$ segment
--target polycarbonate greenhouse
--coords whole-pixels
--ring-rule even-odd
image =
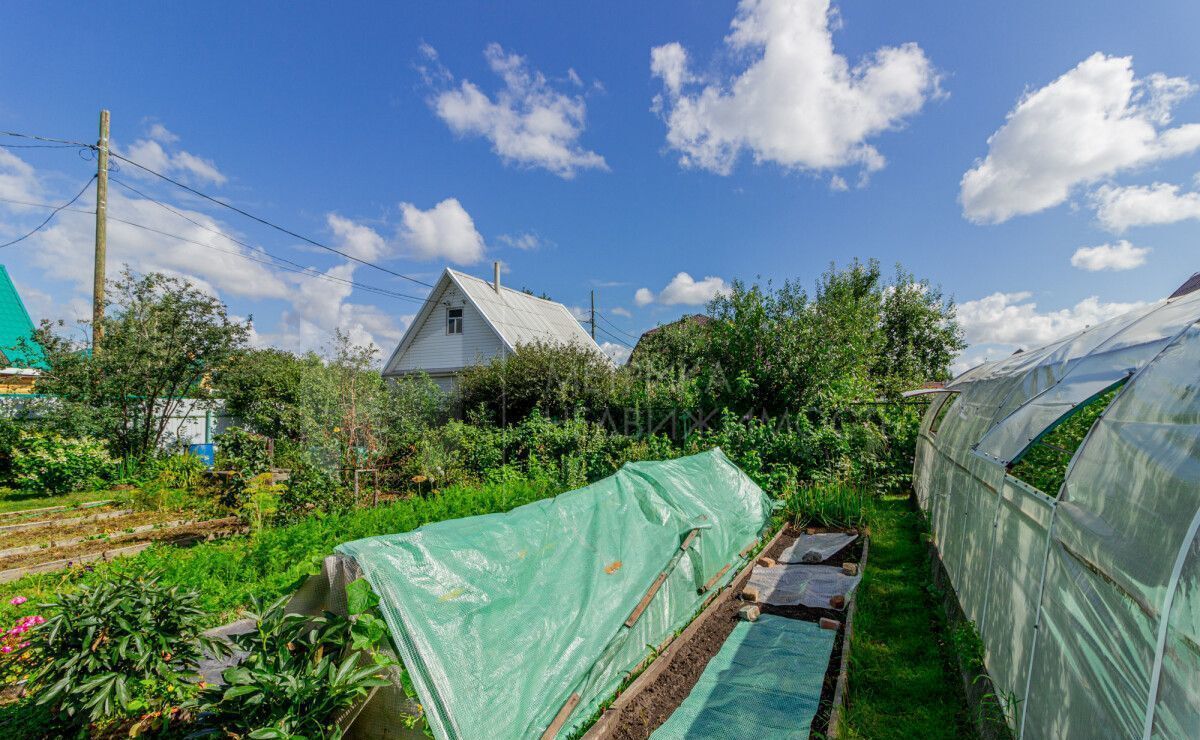
[[[1191,281],[1171,298],[1143,307],[1047,346],[974,368],[951,382],[932,402],[922,424],[914,470],[917,499],[930,518],[934,543],[966,615],[974,621],[986,648],[985,662],[1017,735],[1030,738],[1200,737],[1200,460],[1200,292],[1185,292]],[[1058,490],[1039,490],[1020,478],[1022,460],[1040,448],[1064,456],[1065,476]],[[1052,444],[1047,438],[1095,400],[1111,398],[1075,451]]]

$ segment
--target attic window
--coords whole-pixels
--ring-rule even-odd
[[[1089,400],[1081,403],[1047,429],[1022,452],[1010,469],[1009,474],[1027,484],[1053,497],[1057,497],[1064,482],[1070,463],[1089,432],[1113,400],[1125,382],[1123,378],[1120,382]]]
[[[463,308],[447,308],[447,334],[463,334]]]

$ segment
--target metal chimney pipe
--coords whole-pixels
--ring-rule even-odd
[[[501,287],[500,277],[501,273],[501,266],[499,261],[494,261],[493,265],[494,267],[494,288],[497,293],[500,293]]]

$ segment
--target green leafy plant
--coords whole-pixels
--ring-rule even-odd
[[[375,612],[379,600],[361,578],[347,587],[350,619],[328,613],[318,618],[285,612],[286,597],[267,605],[256,598],[250,616],[257,623],[254,631],[230,637],[236,649],[248,653],[244,662],[223,672],[225,685],[205,688],[194,703],[204,733],[250,738],[340,738],[341,730],[336,723],[337,715],[368,695],[371,688],[390,684],[383,674],[395,661],[377,650],[387,635],[386,625]]]
[[[221,503],[231,509],[240,509],[246,502],[247,490],[252,480],[257,476],[271,470],[272,463],[270,446],[267,438],[239,427],[232,427],[216,436],[216,469],[229,477],[223,479]]]
[[[286,490],[284,485],[272,482],[272,475],[268,473],[261,473],[250,479],[245,487],[239,514],[251,527],[254,532],[262,531],[265,522],[277,512],[281,494]]]
[[[222,655],[224,644],[201,635],[204,613],[198,606],[196,592],[163,585],[158,575],[116,572],[100,582],[60,596],[57,602],[41,605],[51,616],[32,633],[31,646],[47,658],[45,663],[31,681],[38,704],[50,707],[60,720],[76,725],[129,715],[168,704],[172,694],[189,687],[204,652]],[[162,690],[150,696],[144,689],[147,680]]]
[[[68,438],[58,434],[22,431],[11,453],[11,460],[14,482],[21,488],[55,494],[96,487],[112,476],[115,471],[115,462],[101,442],[87,437]]]

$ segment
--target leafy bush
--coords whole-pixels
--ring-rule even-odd
[[[285,613],[286,596],[265,607],[262,601],[255,598],[250,616],[257,623],[254,631],[230,637],[235,649],[248,655],[240,664],[223,672],[226,685],[207,688],[197,698],[195,706],[205,731],[224,736],[259,738],[337,738],[342,734],[334,721],[339,713],[368,695],[370,688],[389,685],[382,673],[395,662],[375,649],[386,638],[386,625],[377,613],[378,600],[362,578],[347,586],[351,619],[328,613],[321,617]]]
[[[282,464],[289,469],[289,477],[279,499],[275,519],[279,523],[295,522],[315,512],[333,513],[346,510],[353,506],[352,492],[343,485],[334,471],[313,461],[307,454],[294,456]]]
[[[515,352],[501,355],[486,363],[468,367],[459,377],[457,395],[462,408],[469,410],[483,408],[492,421],[502,424],[514,423],[523,419],[536,408],[549,417],[566,417],[581,412],[595,418],[606,409],[620,395],[616,392],[621,378],[611,363],[593,350],[581,345],[567,344],[532,343],[518,346]]]
[[[103,444],[90,438],[68,438],[52,433],[46,434],[22,431],[11,455],[14,481],[19,487],[30,490],[57,494],[87,488],[97,487],[112,476],[116,468],[115,460],[109,455]]]
[[[256,476],[270,471],[272,463],[270,444],[267,438],[239,427],[232,427],[215,437],[216,448],[215,465],[218,471],[232,473],[223,482],[221,503],[229,509],[240,509],[245,502],[248,487]]]
[[[33,632],[32,648],[39,651],[47,661],[31,680],[38,704],[50,707],[60,720],[77,725],[119,717],[148,708],[155,709],[170,702],[170,695],[186,688],[205,650],[219,654],[223,646],[201,635],[204,612],[200,609],[198,593],[175,586],[165,586],[156,574],[132,575],[132,571],[113,570],[104,578],[74,591],[60,594],[57,602],[41,605],[51,616]],[[145,696],[146,685],[158,688],[153,696]]]

